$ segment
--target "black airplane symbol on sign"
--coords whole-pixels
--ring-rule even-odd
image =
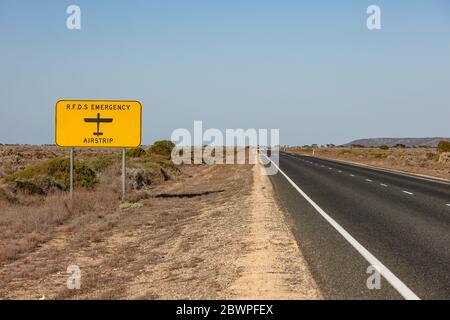
[[[114,120],[111,118],[100,118],[100,113],[97,113],[97,117],[95,118],[84,118],[84,121],[88,123],[97,123],[97,132],[92,133],[97,136],[103,135],[103,133],[99,131],[100,129],[100,123],[110,123]]]

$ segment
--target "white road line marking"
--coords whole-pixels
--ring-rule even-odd
[[[405,191],[402,191],[403,193],[411,195],[414,195],[414,193],[407,191],[403,190]]]
[[[384,187],[388,187],[388,185],[381,183],[380,185]]]
[[[369,179],[365,179],[366,180],[364,181],[371,182],[373,181]]]
[[[342,173],[342,170],[337,171],[340,173]]]
[[[354,175],[352,174],[349,175],[352,177],[354,177]]]
[[[450,207],[450,204],[446,204],[446,205]]]
[[[333,168],[329,167],[330,170],[333,170],[331,169]]]
[[[431,177],[420,175],[402,172],[397,170],[391,169],[385,169],[368,165],[364,165],[360,163],[353,162],[334,159],[334,160],[318,157],[314,157],[310,155],[305,155],[305,157],[320,159],[324,159],[329,161],[348,165],[365,169],[383,172],[400,175],[413,178],[441,184],[450,185],[449,179],[440,179],[435,177]],[[291,153],[284,153],[284,155],[291,156]]]
[[[269,157],[269,160],[287,180],[316,210],[323,218],[327,221],[350,243],[374,268],[407,300],[420,300],[420,298],[410,289],[373,255],[366,249],[354,238],[321,208],[304,192],[281,170],[278,165],[273,162]]]
[[[368,165],[364,165],[360,163],[358,163],[347,161],[326,159],[326,160],[345,164],[351,166],[357,167],[370,170],[378,171],[395,174],[409,177],[428,181],[441,184],[450,185],[450,184],[449,180],[430,177],[411,174],[405,173],[397,170],[389,169],[385,169]],[[322,159],[319,156],[318,159]]]

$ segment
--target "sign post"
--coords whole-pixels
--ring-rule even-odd
[[[73,190],[74,172],[74,148],[70,148],[70,198],[72,201],[73,197]]]
[[[124,147],[122,150],[122,199],[124,199],[126,194],[126,150]]]
[[[122,148],[122,198],[124,198],[126,193],[126,148],[132,148],[137,147],[141,144],[142,110],[142,105],[139,101],[117,100],[61,100],[56,103],[55,112],[55,142],[57,146],[70,148],[70,198],[73,199],[74,159],[74,147],[87,148]]]

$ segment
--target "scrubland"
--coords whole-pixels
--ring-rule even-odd
[[[440,152],[435,148],[390,148],[386,149],[376,148],[367,148],[354,147],[350,148],[322,148],[314,149],[315,156],[345,161],[349,161],[390,169],[435,177],[450,180],[450,157],[448,153],[444,152]],[[312,148],[288,148],[289,152],[299,153],[311,155],[314,154]]]
[[[121,192],[120,177],[121,173],[120,150],[106,150],[84,149],[76,151],[74,176],[75,198],[73,202],[68,200],[69,178],[69,168],[68,151],[60,148],[52,147],[2,146],[0,150],[1,169],[0,178],[0,263],[10,261],[32,250],[52,237],[52,230],[56,227],[65,224],[68,220],[95,212],[116,209],[121,201]],[[150,188],[179,174],[181,170],[173,165],[166,154],[162,153],[142,154],[138,157],[128,158],[127,184],[130,200],[139,201],[139,190]],[[81,227],[87,220],[77,225]]]

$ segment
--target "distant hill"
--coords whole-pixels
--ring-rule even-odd
[[[358,139],[343,145],[346,146],[357,145],[361,145],[365,147],[377,147],[384,144],[388,145],[390,147],[394,146],[397,144],[402,144],[409,147],[418,146],[436,147],[439,141],[444,140],[450,141],[450,138],[434,137],[427,138],[380,138]]]

